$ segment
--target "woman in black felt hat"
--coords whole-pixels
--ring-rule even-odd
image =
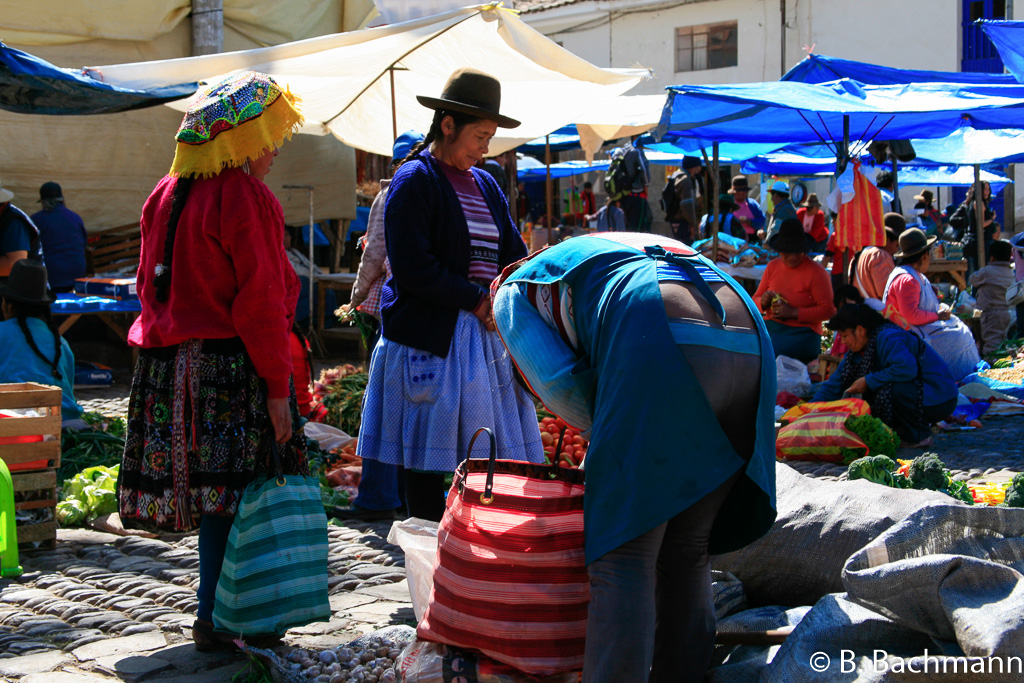
[[[512,365],[496,331],[490,309],[489,284],[505,267],[527,255],[526,247],[509,215],[507,200],[493,177],[475,166],[488,155],[489,144],[498,127],[514,128],[520,123],[500,113],[500,82],[475,69],[461,69],[450,76],[440,97],[418,97],[419,103],[435,112],[424,141],[414,146],[391,180],[385,206],[385,237],[393,275],[382,292],[382,336],[373,352],[357,451],[362,458],[406,467],[406,503],[411,516],[440,521],[445,508],[444,479],[466,455],[469,441],[477,427],[490,427],[496,434],[499,458],[543,462],[544,454],[534,404],[513,377]]]
[[[60,335],[51,320],[50,306],[55,299],[47,288],[47,270],[40,262],[25,259],[14,262],[7,281],[0,285],[0,308],[4,322],[0,322],[0,346],[4,351],[0,356],[0,383],[29,382],[58,386],[62,391],[62,419],[68,421],[80,418],[83,411],[76,401],[73,393],[75,360],[69,345]]]
[[[836,308],[833,302],[833,290],[829,275],[824,268],[807,257],[811,244],[811,239],[797,218],[783,220],[780,230],[768,240],[769,249],[779,252],[779,258],[769,262],[753,300],[758,302],[771,338],[776,356],[784,355],[807,363],[819,356],[823,323],[836,313]]]

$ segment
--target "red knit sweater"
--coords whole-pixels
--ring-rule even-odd
[[[762,293],[770,290],[782,295],[790,305],[797,309],[798,315],[797,319],[781,319],[776,322],[794,326],[804,326],[822,335],[822,322],[832,317],[837,312],[833,302],[833,294],[829,275],[823,267],[806,257],[797,268],[788,268],[780,258],[769,262],[754,297],[759,306]]]
[[[169,346],[194,338],[206,339],[241,338],[259,375],[267,382],[269,398],[288,397],[292,365],[289,348],[289,335],[300,285],[283,249],[283,209],[265,184],[238,169],[228,169],[213,178],[194,181],[180,220],[173,248],[172,275],[168,301],[157,303],[153,282],[155,265],[163,261],[166,230],[176,178],[163,177],[145,204],[141,221],[142,243],[137,287],[143,310],[129,332],[129,344],[146,348]]]

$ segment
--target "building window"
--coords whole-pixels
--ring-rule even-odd
[[[676,72],[685,72],[737,66],[738,62],[737,41],[737,22],[723,23],[676,28]]]

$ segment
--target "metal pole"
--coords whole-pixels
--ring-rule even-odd
[[[550,135],[545,135],[545,153],[546,175],[545,187],[547,244],[549,245],[553,244],[553,225],[552,202],[553,200],[550,168],[551,164]]]
[[[985,239],[984,220],[985,204],[983,200],[980,170],[980,164],[974,164],[974,198],[976,221],[976,236],[978,255],[977,268],[979,269],[985,266]]]
[[[388,68],[390,80],[390,88],[392,108],[393,140],[398,138],[397,127],[397,106],[395,92],[394,66]]]
[[[893,185],[892,189],[893,195],[893,200],[891,204],[891,211],[903,214],[902,205],[899,194],[898,173],[898,166],[896,157],[893,155],[891,158],[891,170],[893,181]]]
[[[844,171],[849,161],[850,127],[849,116],[844,114],[843,121],[843,140],[841,150],[841,165],[837,163],[837,170],[836,179]],[[839,256],[841,260],[841,284],[848,284],[849,280],[847,258],[847,249],[844,248]],[[838,229],[838,225],[833,229]]]
[[[713,219],[712,228],[712,262],[717,264],[718,248],[719,241],[718,234],[720,228],[719,219],[718,187],[719,181],[719,141],[713,142],[713,156],[711,172],[711,182],[712,198],[711,207]]]
[[[314,239],[315,231],[313,222],[314,210],[313,195],[314,185],[284,185],[284,189],[304,189],[308,191],[309,201],[309,231],[308,235],[309,243],[309,259],[308,266],[309,288],[309,326],[310,336],[312,337],[315,331],[314,322],[314,299],[315,277],[313,261],[314,257]]]

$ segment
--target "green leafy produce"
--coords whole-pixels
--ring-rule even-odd
[[[362,372],[359,372],[340,378],[331,383],[327,394],[323,397],[322,402],[328,413],[323,422],[337,427],[351,436],[358,436],[361,421],[362,401],[367,382],[368,375]]]
[[[863,479],[891,487],[900,488],[895,478],[895,471],[899,465],[892,459],[884,454],[858,458],[849,465],[848,474],[848,480]]]
[[[974,505],[974,498],[966,482],[949,479],[949,485],[943,490],[946,494],[958,499],[970,505]]]
[[[949,476],[943,462],[934,453],[926,453],[913,460],[909,468],[909,479],[914,489],[943,491],[948,487]]]
[[[341,506],[343,507],[349,505],[349,497],[345,492],[336,490],[328,484],[325,476],[321,472],[320,479],[320,487],[322,503],[329,513],[334,507]]]
[[[112,466],[120,463],[124,452],[125,440],[122,436],[94,429],[80,430],[66,429],[62,431],[62,444],[61,465],[57,473],[58,483],[67,481],[86,468],[94,466]]]
[[[71,525],[106,514],[117,511],[116,483],[120,466],[113,467],[97,466],[86,468],[64,483],[62,487],[62,501],[56,505],[58,521],[63,525]]]
[[[88,514],[88,508],[86,504],[77,499],[69,499],[61,501],[56,504],[56,517],[59,524],[64,527],[78,525],[85,521]]]
[[[1007,490],[1003,505],[1009,507],[1024,507],[1024,473],[1019,473],[1014,476],[1008,489]]]
[[[894,456],[900,445],[900,438],[892,429],[879,419],[870,415],[850,416],[845,423],[846,428],[863,440],[867,446],[869,456],[878,455]],[[844,458],[848,455],[844,452]],[[843,461],[849,463],[848,459]]]

